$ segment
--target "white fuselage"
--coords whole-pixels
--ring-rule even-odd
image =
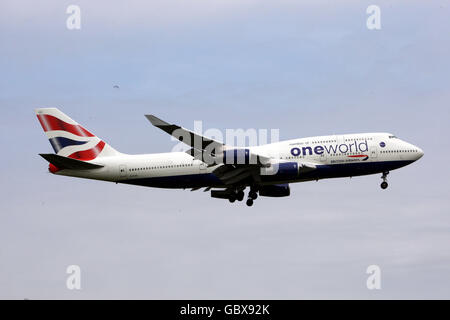
[[[316,164],[317,170],[286,178],[269,177],[266,181],[263,177],[262,183],[287,183],[337,177],[354,176],[384,172],[402,167],[419,159],[424,154],[421,149],[388,133],[364,133],[341,135],[323,136],[295,139],[260,146],[248,147],[251,152],[282,162],[296,162],[300,165],[304,161]],[[208,166],[201,161],[184,152],[172,152],[168,153],[133,155],[121,154],[109,157],[96,158],[95,163],[103,165],[103,168],[92,170],[60,170],[56,174],[124,183],[156,187],[179,188],[204,187],[224,187],[219,180],[214,178],[213,173],[217,166]]]

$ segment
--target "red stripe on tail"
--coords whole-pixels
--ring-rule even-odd
[[[53,116],[45,114],[39,114],[37,115],[39,122],[40,120],[41,125],[45,132],[49,131],[60,130],[69,132],[78,136],[85,137],[94,137],[94,135],[80,125],[76,125],[70,124],[59,119]]]
[[[90,149],[76,152],[68,156],[70,158],[76,159],[78,160],[87,161],[95,159],[100,153],[103,149],[105,145],[105,142],[101,141],[96,145],[96,146]]]

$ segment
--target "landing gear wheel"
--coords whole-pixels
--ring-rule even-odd
[[[234,196],[230,196],[229,198],[229,202],[232,203],[234,203],[236,201],[236,197]]]
[[[387,172],[383,172],[382,177],[381,177],[383,181],[380,186],[381,186],[381,187],[383,190],[387,188],[388,186],[387,180],[387,176],[389,173],[389,171],[385,171]]]
[[[242,191],[237,192],[236,198],[238,201],[242,201],[244,197],[245,196],[244,191],[240,190]]]
[[[247,198],[246,205],[250,207],[251,206],[253,205],[253,199],[249,198],[248,200]]]
[[[258,198],[258,194],[254,191],[253,190],[249,192],[249,198],[253,198],[251,199],[256,200]]]

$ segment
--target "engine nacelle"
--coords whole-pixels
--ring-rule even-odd
[[[212,198],[229,199],[231,192],[228,190],[211,190],[211,196]]]
[[[273,185],[261,186],[259,189],[259,194],[260,196],[271,197],[285,197],[290,195],[290,188],[288,184],[279,184],[277,185]]]
[[[271,167],[263,168],[262,171],[262,175],[265,175],[274,177],[282,179],[295,179],[298,177],[299,173],[299,166],[297,162],[277,162],[279,163],[274,163],[269,166]]]

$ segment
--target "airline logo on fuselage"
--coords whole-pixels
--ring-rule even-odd
[[[293,156],[308,155],[321,155],[325,153],[332,154],[340,153],[342,154],[351,153],[368,152],[368,144],[366,139],[365,141],[361,142],[356,141],[352,143],[348,144],[347,143],[339,144],[319,145],[309,146],[295,147],[291,149],[291,153]]]

